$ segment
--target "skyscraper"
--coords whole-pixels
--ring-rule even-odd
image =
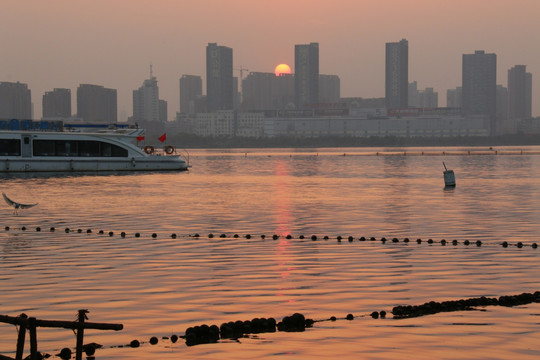
[[[208,111],[225,110],[229,110],[233,109],[234,96],[233,81],[233,52],[231,48],[223,46],[219,46],[215,43],[209,43],[206,49],[206,60],[207,90],[207,103]]]
[[[180,91],[180,112],[187,114],[194,114],[196,109],[195,105],[198,98],[202,97],[202,79],[200,76],[190,75],[182,75],[179,81]]]
[[[77,90],[77,117],[81,118],[82,120],[90,122],[113,123],[117,121],[117,89],[109,89],[99,85],[85,84],[80,84]]]
[[[42,118],[67,118],[71,117],[71,90],[69,89],[56,88],[52,91],[49,91],[44,93],[42,100]]]
[[[297,108],[299,109],[303,108],[306,104],[315,104],[319,102],[319,43],[311,43],[307,44],[295,45],[295,99]]]
[[[160,121],[159,96],[159,89],[157,85],[157,80],[150,71],[150,78],[144,81],[142,85],[139,89],[133,91],[133,121],[141,121],[158,122]]]
[[[509,119],[526,119],[531,117],[532,103],[532,74],[527,72],[526,71],[526,65],[517,65],[508,70],[508,92],[509,106],[508,110],[509,114]]]
[[[462,75],[462,109],[465,115],[488,115],[490,120],[490,134],[494,136],[497,132],[496,125],[496,54],[487,54],[481,50],[471,54],[463,54]]]
[[[408,108],[408,41],[403,38],[400,42],[386,43],[386,55],[385,78],[385,91],[386,107],[390,109],[395,108]]]
[[[335,75],[324,75],[320,74],[319,77],[319,102],[324,103],[339,103],[341,95],[340,92],[340,80],[339,76]]]
[[[14,118],[26,120],[32,119],[32,115],[31,92],[28,88],[27,84],[16,82],[18,83],[6,82],[0,82],[0,119],[10,119]]]

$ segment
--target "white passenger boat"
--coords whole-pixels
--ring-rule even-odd
[[[189,169],[188,160],[177,154],[176,150],[170,145],[163,148],[163,151],[154,151],[154,146],[147,146],[143,149],[138,146],[139,141],[144,133],[144,129],[139,129],[134,126],[123,125],[99,130],[96,126],[92,130],[77,128],[66,125],[58,121],[32,121],[28,120],[20,121],[15,119],[7,121],[0,120],[0,173],[33,172],[95,172],[104,171],[108,172],[127,171],[180,171]]]

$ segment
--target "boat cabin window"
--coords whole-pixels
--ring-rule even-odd
[[[20,139],[0,139],[0,155],[3,156],[20,156],[21,154],[21,143]]]
[[[37,139],[33,141],[33,156],[57,156],[80,157],[128,157],[128,150],[113,144],[97,141],[71,140],[39,140]]]

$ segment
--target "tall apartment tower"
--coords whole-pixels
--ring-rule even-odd
[[[496,121],[496,65],[497,61],[496,54],[487,54],[481,50],[471,54],[463,54],[462,73],[462,109],[465,115],[488,115],[490,120],[490,134],[493,135],[497,134]]]
[[[156,77],[152,76],[152,69],[150,72],[150,78],[144,81],[142,85],[139,89],[133,91],[133,121],[137,121],[160,122],[159,90]]]
[[[109,89],[99,85],[85,84],[80,84],[77,90],[77,116],[83,120],[88,122],[109,123],[113,123],[117,122],[117,89]]]
[[[335,75],[324,75],[320,74],[319,77],[319,102],[324,103],[338,103],[341,97],[340,90],[340,80],[339,76]]]
[[[508,70],[508,89],[509,107],[508,109],[509,119],[524,119],[531,118],[532,106],[532,74],[527,72],[526,72],[526,65],[517,65]]]
[[[386,43],[385,90],[386,107],[390,109],[395,108],[408,108],[408,102],[408,41],[403,38],[400,42]]]
[[[42,117],[45,119],[71,118],[71,90],[62,88],[56,88],[52,91],[49,91],[44,93],[42,100]]]
[[[296,107],[301,110],[306,104],[315,104],[319,102],[319,43],[311,43],[309,44],[305,44],[295,45],[295,97]]]
[[[234,105],[233,70],[233,52],[231,48],[223,46],[219,46],[215,43],[209,43],[206,49],[207,101],[207,107],[209,112],[220,110],[232,110]]]
[[[28,88],[27,84],[16,82],[18,83],[6,82],[0,82],[0,119],[11,119],[15,118],[17,119],[28,120],[32,119],[32,115],[31,92]]]
[[[182,75],[179,81],[180,93],[180,112],[187,114],[194,114],[196,109],[196,104],[197,100],[202,96],[202,79],[200,76],[190,75]]]

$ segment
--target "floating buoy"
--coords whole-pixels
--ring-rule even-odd
[[[347,314],[346,319],[349,320],[353,320],[354,318],[355,317],[351,314]]]
[[[40,232],[41,230],[40,226],[39,228],[38,226],[36,229],[37,232]]]
[[[172,233],[171,236],[171,238],[176,239],[177,237],[178,236],[174,233]]]
[[[453,170],[448,170],[444,162],[443,161],[443,165],[445,169],[445,170],[443,173],[445,185],[445,187],[455,187],[456,185],[455,179],[455,175]]]
[[[124,238],[125,238],[126,234],[125,232],[121,232],[121,237]]]
[[[103,230],[99,230],[99,234],[102,234],[100,235],[104,234],[104,231]]]
[[[138,233],[135,233],[135,237],[138,238],[140,237],[140,233],[136,232]]]
[[[70,229],[69,228],[65,228],[65,233],[69,233],[70,231]]]
[[[131,346],[129,347],[136,348],[140,346],[140,342],[137,340],[132,340],[129,345]]]
[[[78,233],[82,233],[82,229],[78,229],[77,231]]]
[[[157,236],[157,234],[156,233],[152,233],[152,238],[156,238]]]
[[[54,226],[53,228],[52,226],[50,229],[51,232],[54,232],[55,230]]]
[[[312,235],[311,238],[312,241],[316,241],[317,240],[317,236],[316,235]]]
[[[86,233],[88,234],[92,233],[92,230],[91,229],[87,229]]]
[[[273,240],[276,240],[280,237],[276,234],[273,235]]]
[[[108,234],[111,238],[114,234],[111,230]]]
[[[220,238],[226,238],[227,237],[226,234],[222,234],[221,233]]]
[[[152,338],[151,336],[149,343],[150,341],[150,344],[154,345],[158,343],[158,338],[154,336]]]
[[[286,237],[286,239],[292,239],[292,237],[289,233]]]

